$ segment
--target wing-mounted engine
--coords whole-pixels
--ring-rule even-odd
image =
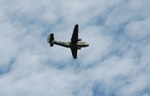
[[[81,50],[82,49],[78,47],[77,50]]]
[[[48,40],[48,44],[49,42],[51,47],[53,46],[54,37],[54,34],[52,33],[53,34],[48,35],[47,42]]]
[[[81,41],[83,39],[78,39],[78,41]]]

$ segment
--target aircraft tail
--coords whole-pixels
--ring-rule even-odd
[[[54,38],[54,34],[53,33],[49,35],[48,36],[48,40],[47,38],[48,42],[49,43],[50,43],[51,48],[53,45]]]

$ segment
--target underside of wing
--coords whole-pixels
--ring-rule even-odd
[[[71,48],[72,55],[75,60],[77,57],[77,49]]]
[[[71,40],[71,43],[77,43],[78,41],[78,24],[76,24],[74,28]]]

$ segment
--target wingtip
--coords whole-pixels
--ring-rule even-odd
[[[73,59],[77,59],[77,57],[73,57]]]
[[[75,26],[79,26],[77,23]]]

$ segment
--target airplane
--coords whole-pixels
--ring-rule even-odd
[[[50,45],[52,48],[54,44],[57,45],[62,46],[68,48],[70,48],[72,53],[73,58],[76,59],[77,59],[77,51],[81,49],[82,48],[87,47],[90,45],[85,42],[82,42],[81,39],[78,38],[78,26],[80,25],[76,24],[74,27],[73,32],[71,39],[71,42],[66,42],[58,41],[54,40],[54,35],[52,32],[49,36],[48,34],[47,42],[51,44]]]

